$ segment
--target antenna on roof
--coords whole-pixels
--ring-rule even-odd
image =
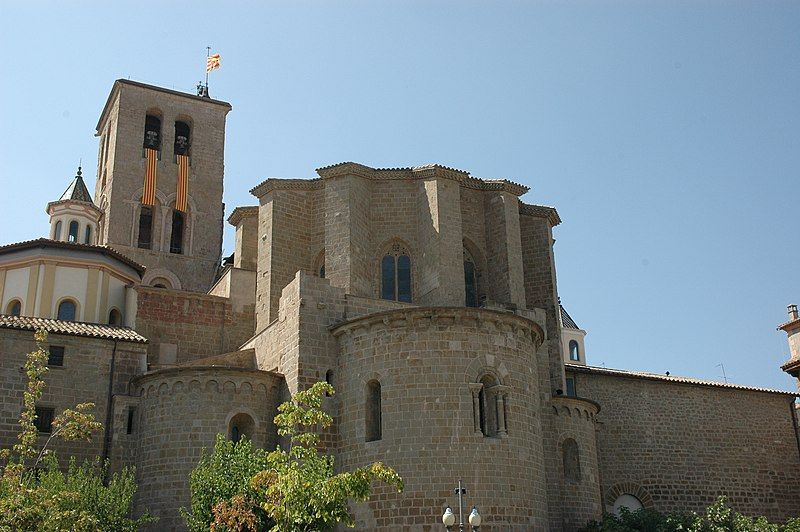
[[[724,366],[725,365],[721,363],[717,365],[717,367],[721,367],[723,375],[723,379],[726,384],[728,383],[728,382]]]

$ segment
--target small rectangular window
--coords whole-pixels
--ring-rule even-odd
[[[49,352],[47,366],[63,366],[64,360],[65,346],[52,346],[52,344],[49,348]]]
[[[36,407],[35,412],[36,418],[34,422],[34,425],[40,433],[51,433],[52,429],[52,424],[54,417],[54,409],[45,407]]]
[[[128,412],[127,423],[126,434],[132,434],[134,429],[135,415],[136,410],[135,407],[129,407]]]
[[[575,383],[575,379],[573,378],[566,378],[566,395],[568,396],[575,397],[577,396]]]

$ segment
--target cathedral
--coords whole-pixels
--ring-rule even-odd
[[[269,179],[252,185],[253,204],[234,208],[226,219],[223,192],[226,102],[127,80],[116,80],[100,115],[96,131],[99,146],[94,195],[89,192],[80,168],[62,195],[46,205],[51,233],[42,239],[0,245],[0,445],[12,446],[22,403],[24,355],[34,349],[33,330],[48,330],[49,370],[35,421],[43,443],[55,414],[80,402],[93,401],[104,431],[89,444],[57,443],[58,455],[107,458],[113,470],[135,465],[139,487],[134,505],[159,517],[150,530],[186,530],[178,509],[189,506],[188,475],[218,433],[268,448],[281,444],[273,419],[281,402],[317,381],[329,381],[337,391],[323,405],[335,420],[321,441],[343,471],[378,460],[396,469],[406,483],[402,494],[379,487],[371,501],[352,505],[358,530],[443,530],[442,512],[458,505],[453,489],[462,480],[468,508],[478,507],[484,530],[572,530],[624,506],[662,511],[701,510],[723,494],[739,512],[781,520],[800,514],[800,447],[794,393],[690,378],[592,366],[588,363],[583,331],[559,302],[553,237],[561,220],[556,208],[521,201],[529,188],[509,180],[478,178],[465,171],[438,165],[375,169],[352,161],[323,167],[308,179]],[[789,320],[778,328],[788,335],[792,358],[780,368],[796,377],[800,374],[800,321],[796,306],[789,306]],[[235,227],[235,253],[222,258],[223,222]]]

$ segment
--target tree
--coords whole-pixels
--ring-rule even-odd
[[[403,491],[403,481],[393,469],[379,462],[348,472],[334,474],[334,457],[319,452],[319,431],[331,426],[333,418],[322,410],[323,397],[333,395],[334,389],[330,384],[320,381],[307,390],[299,392],[279,407],[279,413],[275,418],[278,434],[288,439],[287,449],[279,448],[263,455],[252,449],[249,442],[222,443],[219,435],[214,453],[221,458],[204,458],[192,475],[192,514],[183,514],[204,519],[213,518],[202,526],[188,516],[187,521],[193,531],[238,532],[265,530],[276,532],[299,532],[329,530],[339,523],[352,527],[354,523],[348,505],[349,501],[365,501],[370,498],[372,482],[379,481]],[[266,461],[264,466],[245,482],[241,482],[245,468],[237,466],[243,455]],[[232,476],[222,482],[222,488],[212,494],[210,481],[228,466],[232,466]],[[196,507],[195,502],[203,504],[203,508]],[[244,445],[240,455],[237,449]]]
[[[21,530],[74,531],[135,531],[139,525],[153,519],[146,515],[135,520],[128,517],[136,487],[133,471],[127,469],[110,477],[105,485],[106,465],[97,460],[78,466],[73,457],[65,473],[61,471],[57,458],[48,448],[54,438],[90,441],[93,433],[101,430],[102,424],[96,421],[91,411],[95,405],[85,402],[63,412],[54,419],[52,432],[43,446],[37,451],[38,430],[35,425],[35,406],[41,397],[45,384],[43,379],[47,372],[48,353],[44,346],[48,334],[42,330],[35,332],[36,349],[27,355],[24,367],[27,383],[23,396],[23,407],[19,422],[18,442],[9,449],[0,450],[2,469],[0,473],[0,531]]]

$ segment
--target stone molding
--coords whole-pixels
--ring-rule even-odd
[[[254,216],[258,216],[259,208],[258,206],[243,206],[239,207],[236,207],[227,219],[228,223],[233,226],[238,226],[243,219],[248,218]]]
[[[587,399],[576,397],[565,396],[554,396],[551,398],[552,402],[552,408],[555,415],[559,416],[563,415],[571,417],[575,415],[585,419],[594,421],[596,414],[600,412],[601,407],[597,402]]]
[[[547,219],[551,226],[552,227],[559,225],[562,221],[556,209],[556,208],[548,206],[527,204],[520,202],[519,210],[520,214],[530,216]]]
[[[543,343],[545,336],[544,331],[537,323],[514,314],[484,309],[452,307],[415,307],[413,308],[392,310],[380,312],[357,318],[328,327],[336,338],[344,334],[351,334],[360,329],[368,329],[374,326],[393,327],[425,327],[442,324],[455,324],[459,322],[471,322],[477,325],[492,324],[496,329],[509,331],[518,335],[529,336],[537,349]]]
[[[375,181],[400,180],[448,179],[458,182],[462,186],[470,189],[505,192],[511,193],[515,196],[520,196],[530,191],[529,187],[504,179],[484,179],[471,176],[468,172],[435,164],[415,167],[397,168],[372,168],[358,163],[346,162],[320,168],[316,170],[320,177],[311,179],[291,179],[269,178],[249,191],[256,197],[261,197],[275,190],[316,190],[324,187],[324,180],[347,176],[354,176]]]
[[[135,377],[131,382],[132,388],[137,389],[141,397],[172,395],[195,386],[205,389],[212,387],[215,394],[223,391],[229,384],[233,386],[234,391],[241,391],[249,386],[250,392],[268,393],[270,385],[284,378],[276,372],[239,368],[212,366],[192,366],[190,367],[175,367],[158,370]]]
[[[611,506],[618,497],[624,494],[628,494],[637,498],[642,504],[643,508],[647,509],[651,509],[655,506],[651,495],[641,486],[634,482],[624,482],[616,484],[607,490],[605,504]]]

